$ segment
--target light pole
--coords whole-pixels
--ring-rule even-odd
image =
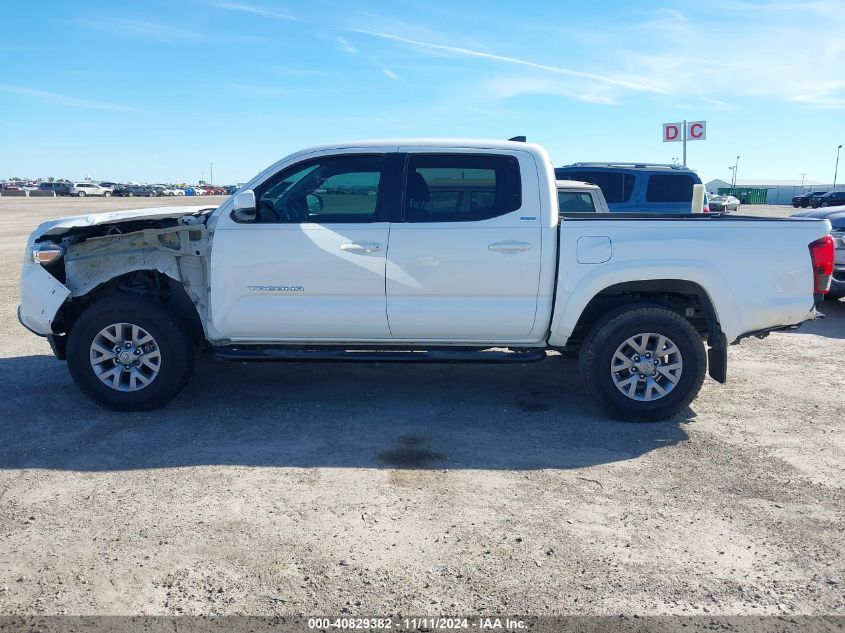
[[[835,171],[833,185],[833,189],[831,190],[835,191],[838,172],[838,167],[839,157],[840,151],[842,147],[841,143],[837,148],[837,154]]]
[[[213,185],[213,163],[209,162],[210,168],[210,173],[209,184]]]
[[[735,189],[736,187],[736,183],[737,177],[736,179],[738,168],[738,163],[740,158],[739,154],[736,158],[735,164],[733,168],[733,179],[732,188]]]
[[[804,183],[806,175],[806,173],[802,173],[801,175],[802,177],[801,181],[801,185],[802,193],[804,188]]]
[[[734,177],[734,173],[735,167],[733,166],[729,166],[728,168],[731,173],[731,189],[733,189],[733,184],[735,180]]]

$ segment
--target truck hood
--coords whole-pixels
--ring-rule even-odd
[[[174,219],[186,216],[193,216],[215,210],[216,206],[199,205],[185,206],[157,207],[66,217],[41,223],[30,236],[30,242],[47,235],[61,234],[73,228],[90,227],[101,225],[118,224],[125,222],[141,220],[151,220]]]

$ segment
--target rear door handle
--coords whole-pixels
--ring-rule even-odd
[[[528,250],[531,248],[531,244],[526,242],[511,240],[506,240],[504,241],[492,243],[488,245],[488,249],[492,251],[509,254],[523,252]]]
[[[380,252],[383,248],[381,244],[372,242],[356,242],[352,243],[347,243],[340,246],[341,250],[345,252],[361,254]]]

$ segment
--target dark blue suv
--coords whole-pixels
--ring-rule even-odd
[[[676,165],[633,163],[594,163],[576,163],[555,169],[556,178],[560,180],[574,180],[592,183],[600,187],[611,212],[671,213],[676,214],[691,213],[693,184],[701,184],[701,179],[695,172],[685,167]],[[705,198],[705,212],[709,211]]]

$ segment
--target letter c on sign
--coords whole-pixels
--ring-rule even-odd
[[[690,126],[689,131],[691,139],[701,139],[703,135],[703,125],[699,123],[695,123]]]

